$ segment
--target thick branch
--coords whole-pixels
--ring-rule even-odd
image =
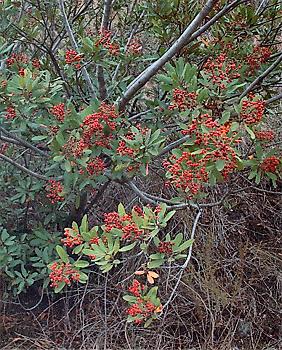
[[[99,89],[99,95],[101,100],[105,100],[107,97],[107,92],[104,74],[104,70],[102,66],[98,64],[97,74]],[[103,16],[101,24],[101,29],[100,27],[101,33],[109,28],[109,24],[110,14],[111,10],[112,0],[105,0],[104,3],[104,7]]]
[[[59,7],[61,12],[61,15],[63,19],[64,25],[67,32],[72,45],[75,50],[79,53],[79,48],[77,43],[70,25],[65,10],[64,4],[64,0],[58,0]],[[92,82],[88,72],[86,68],[84,66],[81,70],[84,78],[87,84],[89,89],[91,92],[92,97],[94,97],[95,91],[95,89]]]
[[[223,9],[201,28],[196,32],[197,27],[202,23],[203,19],[207,16],[214,6],[217,1],[215,0],[208,0],[206,4],[202,10],[195,18],[190,24],[179,38],[169,49],[166,53],[146,69],[129,85],[126,91],[121,99],[119,103],[119,109],[122,110],[124,109],[127,103],[166,63],[186,45],[200,35],[205,31],[222,16],[231,10],[242,1],[235,1],[230,4]]]
[[[101,29],[103,30],[107,30],[109,26],[110,13],[111,11],[112,0],[105,0],[104,3],[104,8],[102,21],[101,25]]]

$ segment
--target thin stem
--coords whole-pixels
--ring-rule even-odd
[[[51,179],[43,175],[37,173],[23,166],[11,159],[5,155],[4,154],[0,154],[0,159],[1,159],[11,164],[21,170],[25,172],[31,176],[37,178],[41,180],[48,181]]]
[[[26,141],[22,139],[10,132],[6,130],[2,127],[0,127],[0,132],[1,132],[12,139],[13,139],[17,142],[12,142],[12,140],[7,141],[15,144],[19,144],[34,151],[35,152],[45,157],[49,157],[49,155],[45,152],[41,150],[35,146]]]
[[[173,298],[175,294],[180,283],[180,281],[184,272],[187,267],[190,260],[192,256],[192,249],[193,245],[191,243],[191,245],[188,252],[187,257],[179,272],[179,275],[176,283],[169,298],[163,307],[164,310],[168,305],[169,305]],[[190,240],[194,240],[196,229],[200,218],[202,214],[202,210],[201,208],[198,212],[193,224]]]
[[[79,48],[75,38],[71,27],[68,20],[64,5],[64,0],[58,0],[58,2],[61,13],[66,31],[67,32],[72,45],[75,50],[79,53]],[[90,76],[86,68],[84,66],[81,70],[84,78],[87,84],[93,98],[95,95],[95,89],[90,77]]]

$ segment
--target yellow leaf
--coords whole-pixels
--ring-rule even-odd
[[[136,270],[135,275],[142,275],[146,272],[144,271],[137,271]]]
[[[159,277],[159,274],[155,273],[157,272],[152,271],[148,271],[148,275],[149,275],[153,278],[155,279]]]
[[[152,277],[148,274],[147,277],[147,279],[150,284],[154,284],[154,278]]]

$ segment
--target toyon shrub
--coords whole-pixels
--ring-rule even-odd
[[[95,274],[116,277],[126,273],[115,285],[123,290],[124,317],[135,325],[148,326],[172,303],[179,281],[166,301],[161,283],[168,268],[176,270],[180,280],[190,261],[197,228],[203,209],[207,212],[214,206],[227,205],[236,185],[241,181],[262,191],[264,185],[273,192],[281,180],[281,155],[277,110],[281,96],[277,90],[277,78],[281,62],[277,34],[271,26],[279,20],[279,11],[273,10],[274,2],[262,9],[249,1],[208,1],[206,7],[199,1],[190,9],[185,1],[180,1],[185,11],[170,12],[171,4],[159,6],[162,2],[136,2],[129,15],[122,19],[117,14],[128,13],[127,3],[122,1],[83,5],[59,0],[55,9],[47,1],[42,4],[31,2],[19,12],[19,4],[12,1],[0,1],[0,142],[2,214],[0,247],[3,251],[0,269],[15,294],[20,293],[32,285],[42,284],[44,292],[48,287],[58,293],[79,283],[96,283]],[[194,223],[184,231],[178,210],[195,212]],[[218,194],[218,201],[214,202],[212,194]],[[19,246],[14,251],[13,241]],[[154,15],[157,8],[161,16]]]

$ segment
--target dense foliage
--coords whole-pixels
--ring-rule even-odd
[[[168,300],[163,300],[156,285],[168,269],[176,269],[176,276],[181,278],[190,260],[198,222],[203,210],[226,204],[233,191],[233,185],[243,176],[254,188],[264,181],[273,192],[281,180],[281,151],[279,147],[279,131],[272,125],[281,96],[278,83],[282,57],[279,33],[281,8],[278,1],[255,3],[251,1],[208,1],[207,6],[199,1],[138,1],[133,4],[124,0],[110,1],[25,1],[4,0],[0,2],[0,121],[1,199],[0,274],[16,295],[32,285],[59,292],[65,287],[94,280],[99,271],[107,276],[124,274],[116,284],[122,284],[124,304],[128,321],[147,326],[167,308],[173,299],[179,279]],[[113,207],[105,206],[103,194],[110,185],[113,192],[123,188],[136,194],[136,199]],[[182,226],[176,230],[169,223],[178,210],[195,211],[195,219],[188,235]],[[104,216],[96,217],[92,210],[94,206],[105,209]],[[217,202],[212,201],[210,195],[213,188],[219,188]],[[198,13],[199,23],[191,22]]]

